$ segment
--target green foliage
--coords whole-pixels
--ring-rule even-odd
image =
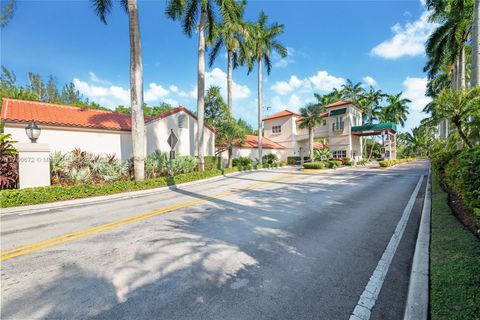
[[[331,154],[330,150],[326,149],[315,149],[314,152],[314,160],[321,160],[322,156],[324,156],[327,160],[331,155]]]
[[[480,147],[474,147],[476,148],[466,149],[460,152],[450,153],[447,152],[438,156],[433,160],[434,166],[445,184],[460,197],[468,208],[475,214],[476,209],[480,209]],[[476,216],[477,222],[480,222],[480,216]]]
[[[173,177],[163,177],[147,179],[143,181],[137,181],[125,180],[102,184],[80,184],[64,186],[56,185],[45,187],[5,190],[0,191],[0,203],[3,208],[9,207],[30,205],[44,203],[74,199],[96,196],[107,195],[123,192],[142,190],[176,184],[199,180],[221,175],[223,171],[217,170],[185,173],[177,175]]]
[[[384,168],[393,166],[399,164],[409,162],[415,159],[411,158],[405,158],[403,159],[391,160],[387,160],[379,161],[379,165]]]
[[[207,171],[216,169],[221,170],[222,164],[222,158],[218,156],[205,156],[204,158],[204,162],[205,170]]]
[[[287,157],[287,164],[290,165],[295,165],[300,163],[301,158],[298,156],[291,156]],[[309,159],[309,157],[304,157],[304,161],[310,160]]]
[[[325,167],[325,163],[323,162],[313,162],[309,163],[304,163],[303,167],[306,169],[324,169]]]
[[[18,183],[18,162],[17,151],[12,144],[17,141],[11,140],[11,134],[0,134],[0,189],[7,189],[16,188]]]
[[[170,161],[168,154],[157,151],[147,156],[145,160],[145,171],[147,178],[151,178],[169,175],[176,175],[176,174],[192,172],[197,166],[197,161],[195,157],[191,156],[178,156],[174,161]]]
[[[275,154],[267,154],[262,157],[262,164],[274,164],[278,163],[279,160],[277,155]]]
[[[105,155],[104,157],[78,149],[78,148],[69,153],[55,152],[50,155],[50,169],[51,179],[53,184],[62,184],[101,183],[129,179],[128,164],[119,160],[113,155]]]
[[[433,176],[432,193],[431,235],[430,256],[430,291],[431,319],[477,319],[480,312],[480,243],[476,237],[460,223],[452,213],[448,204],[448,194],[443,191],[439,183],[439,175],[434,172]]]
[[[165,102],[161,102],[158,106],[150,106],[146,104],[144,104],[144,108],[143,109],[145,118],[146,117],[153,117],[162,114],[171,110],[174,108],[171,104]],[[131,107],[127,107],[120,105],[114,109],[115,112],[131,114]]]
[[[242,167],[252,165],[253,163],[252,159],[248,157],[241,157],[237,158],[234,158],[233,161],[233,166],[240,166]]]
[[[64,86],[62,90],[59,90],[57,86],[55,77],[50,75],[46,83],[39,74],[28,72],[29,84],[26,86],[21,86],[16,83],[16,77],[14,73],[10,71],[4,66],[2,66],[2,73],[0,77],[0,98],[10,98],[26,100],[39,101],[53,103],[67,104],[81,107],[97,109],[110,110],[90,101],[82,96],[73,83],[69,83]]]

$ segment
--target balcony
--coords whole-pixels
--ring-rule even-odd
[[[339,132],[344,130],[344,122],[342,121],[343,122],[338,122],[332,123],[332,131],[335,132]]]

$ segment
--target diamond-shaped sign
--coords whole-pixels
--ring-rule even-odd
[[[178,139],[176,135],[174,133],[172,128],[171,131],[171,132],[167,140],[168,143],[172,150],[173,149],[174,149],[178,141]]]

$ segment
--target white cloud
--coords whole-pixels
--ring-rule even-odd
[[[108,85],[112,84],[109,81],[99,78],[95,73],[90,71],[89,74],[90,81],[93,82],[100,84]]]
[[[274,91],[279,95],[286,95],[299,90],[303,92],[310,91],[312,88],[318,90],[328,92],[335,88],[339,88],[346,81],[342,78],[329,75],[327,71],[319,71],[314,75],[303,79],[299,79],[296,75],[292,75],[288,81],[278,81],[269,88]]]
[[[80,80],[76,78],[72,80],[77,89],[85,96],[91,100],[103,106],[113,108],[119,105],[130,106],[130,89],[108,84],[111,82],[100,79],[92,72],[90,75],[90,83],[85,81]],[[161,85],[152,82],[144,92],[144,102],[151,104],[155,104],[164,101],[172,104],[173,105],[178,105],[178,101],[170,97],[170,91]],[[105,85],[96,84],[100,82]],[[171,89],[177,86],[170,86]]]
[[[296,56],[297,52],[294,48],[290,47],[287,47],[287,56],[283,59],[278,53],[274,52],[273,51],[272,58],[273,62],[273,67],[278,68],[284,68],[291,64],[296,62],[294,58]]]
[[[216,85],[222,88],[222,90],[226,96],[227,78],[227,74],[219,68],[215,68],[210,72],[206,72],[205,75],[206,89],[212,85]],[[241,85],[233,81],[232,90],[233,99],[241,99],[249,97],[251,93],[249,88],[245,85]]]
[[[180,105],[178,101],[178,100],[170,98],[167,98],[163,100],[164,102],[169,104],[174,107],[176,107]]]
[[[412,102],[410,105],[411,109],[417,111],[421,111],[431,100],[430,98],[425,96],[426,89],[428,81],[426,77],[422,78],[408,77],[402,83],[404,88],[403,97],[411,100]]]
[[[145,102],[149,103],[154,102],[159,102],[169,94],[169,91],[161,86],[161,85],[154,83],[150,83],[148,88],[144,93],[144,98]]]
[[[369,76],[365,76],[364,78],[363,76],[363,81],[366,85],[370,86],[375,87],[377,84],[376,80],[373,77]]]
[[[210,72],[205,72],[205,91],[211,86],[218,86],[221,88],[221,92],[224,97],[228,96],[227,95],[227,74],[219,68],[215,68]],[[239,84],[233,81],[232,89],[233,99],[242,99],[250,97],[251,92],[248,86]],[[193,99],[197,99],[197,87],[195,86],[192,90],[188,92],[188,96]]]
[[[338,88],[343,84],[345,83],[345,79],[331,75],[329,75],[327,71],[318,71],[317,74],[308,78],[309,80],[312,84],[314,88],[315,89],[328,92],[329,91],[333,90],[334,88]]]
[[[376,46],[371,50],[371,54],[377,56],[387,59],[391,59],[394,60],[406,56],[416,56],[424,54],[424,50],[425,42],[437,25],[428,21],[429,12],[425,11],[420,17],[419,19],[413,22],[408,22],[403,26],[398,23],[391,28],[394,35],[391,39],[386,40]]]
[[[284,81],[278,81],[273,85],[272,85],[270,89],[274,91],[278,94],[281,95],[285,95],[295,90],[302,88],[308,88],[310,85],[307,79],[301,80],[295,75],[292,75],[289,80],[288,82]]]
[[[299,96],[295,94],[292,94],[287,104],[287,107],[293,109],[297,110],[301,107],[303,106],[303,105]]]
[[[130,105],[130,94],[129,90],[123,88],[118,86],[103,86],[92,85],[84,81],[75,78],[73,82],[76,87],[83,95],[87,97],[92,101],[104,106],[113,108],[118,105]]]

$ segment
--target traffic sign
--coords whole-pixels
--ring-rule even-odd
[[[171,131],[171,132],[167,140],[168,143],[171,149],[174,149],[178,141],[178,139],[176,135],[174,133],[172,128]]]

